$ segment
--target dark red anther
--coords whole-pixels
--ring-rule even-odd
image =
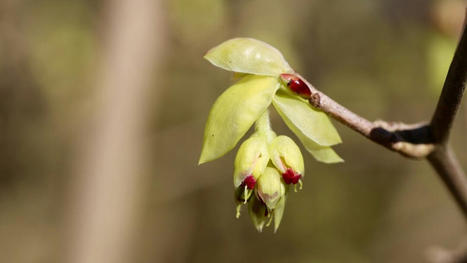
[[[285,183],[288,184],[294,184],[298,183],[301,177],[301,174],[294,172],[291,168],[287,168],[287,170],[282,175],[283,178]]]
[[[244,179],[243,184],[247,186],[248,189],[253,189],[256,183],[256,179],[251,175],[248,176]]]
[[[311,97],[311,91],[307,84],[299,77],[293,74],[287,74],[285,73],[280,75],[283,80],[287,83],[287,88],[288,86],[291,90],[299,95],[307,97]]]

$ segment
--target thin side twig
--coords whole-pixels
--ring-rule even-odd
[[[308,86],[311,92],[309,103],[314,107],[326,113],[330,116],[374,142],[399,153],[407,157],[419,159],[427,156],[433,150],[434,146],[431,139],[430,130],[426,123],[410,124],[392,122],[378,121],[372,122],[351,111],[338,103],[317,89],[305,79],[302,76],[301,78]]]

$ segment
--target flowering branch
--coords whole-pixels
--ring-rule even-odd
[[[304,172],[303,159],[299,149],[291,139],[285,136],[276,136],[267,119],[268,107],[272,105],[290,129],[302,143],[306,150],[318,161],[326,163],[337,163],[343,161],[331,147],[342,142],[327,115],[339,121],[372,141],[401,154],[406,157],[416,159],[428,159],[445,183],[467,218],[467,179],[453,152],[447,145],[447,139],[464,91],[467,78],[467,32],[464,31],[452,63],[436,110],[431,123],[406,124],[381,121],[372,122],[354,113],[322,93],[301,76],[294,71],[279,51],[265,42],[249,38],[235,38],[226,41],[208,51],[204,57],[212,64],[223,69],[240,74],[243,78],[226,90],[215,102],[210,112],[206,125],[203,144],[199,164],[215,160],[234,148],[252,125],[256,121],[256,132],[240,146],[235,161],[234,182],[238,218],[242,204],[248,204],[249,215],[258,231],[262,231],[264,225],[268,226],[274,218],[275,232],[280,223],[284,209],[288,185],[300,183]]]

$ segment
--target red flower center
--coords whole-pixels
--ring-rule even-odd
[[[283,178],[285,183],[288,184],[294,184],[298,183],[301,177],[302,177],[301,174],[297,173],[290,168],[287,168],[287,169],[282,175]]]
[[[242,184],[247,186],[248,189],[253,189],[256,183],[256,180],[252,175],[248,175],[244,180]]]

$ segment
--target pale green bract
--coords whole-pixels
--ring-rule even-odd
[[[240,139],[248,130],[257,119],[261,116],[271,103],[274,94],[280,85],[276,78],[264,76],[248,75],[225,91],[215,102],[209,114],[205,129],[204,138],[204,142],[199,164],[214,160],[222,156],[229,151],[234,148]]]
[[[310,122],[313,123],[313,117],[318,119],[323,118],[317,114],[324,114],[324,113],[319,112],[312,109],[303,102],[293,98],[290,96],[282,92],[278,92],[273,100],[273,105],[288,127],[292,130],[302,143],[310,154],[318,161],[326,163],[334,163],[343,162],[343,160],[331,147],[320,145],[316,142],[317,138],[323,139],[332,145],[341,142],[340,138],[332,125],[325,114],[324,118],[325,117],[329,123],[327,125],[325,121],[321,120],[323,126],[317,127],[318,133],[306,134],[304,132],[309,132],[309,130],[305,129],[301,122],[305,122],[306,118],[301,120],[296,118],[294,119],[292,114],[295,110],[308,117]],[[327,130],[330,133],[336,132],[335,134],[328,137],[325,134]],[[324,137],[312,137],[317,134],[324,135]],[[293,118],[289,118],[291,114]]]
[[[308,138],[317,144],[323,146],[330,146],[338,144],[342,142],[340,137],[333,125],[326,114],[320,111],[314,109],[306,103],[298,98],[295,98],[285,93],[279,91],[274,98],[274,105],[277,111],[280,111],[283,119],[288,119],[296,128],[298,130]]]
[[[229,71],[260,75],[273,76],[277,76],[282,73],[292,73],[293,71],[286,61],[281,53],[277,49],[266,43],[252,38],[235,38],[224,42],[208,51],[204,58],[205,58],[214,65]]]
[[[330,164],[331,163],[339,163],[345,161],[329,146],[321,146],[317,144],[302,133],[288,120],[284,119],[284,121],[288,127],[292,130],[302,143],[305,147],[305,148],[317,161]]]
[[[302,142],[307,150],[316,160],[321,162],[330,164],[333,163],[337,163],[344,162],[344,160],[330,147],[316,145],[315,143],[311,141],[307,141],[307,139],[306,138],[300,139],[300,135],[299,138]]]

